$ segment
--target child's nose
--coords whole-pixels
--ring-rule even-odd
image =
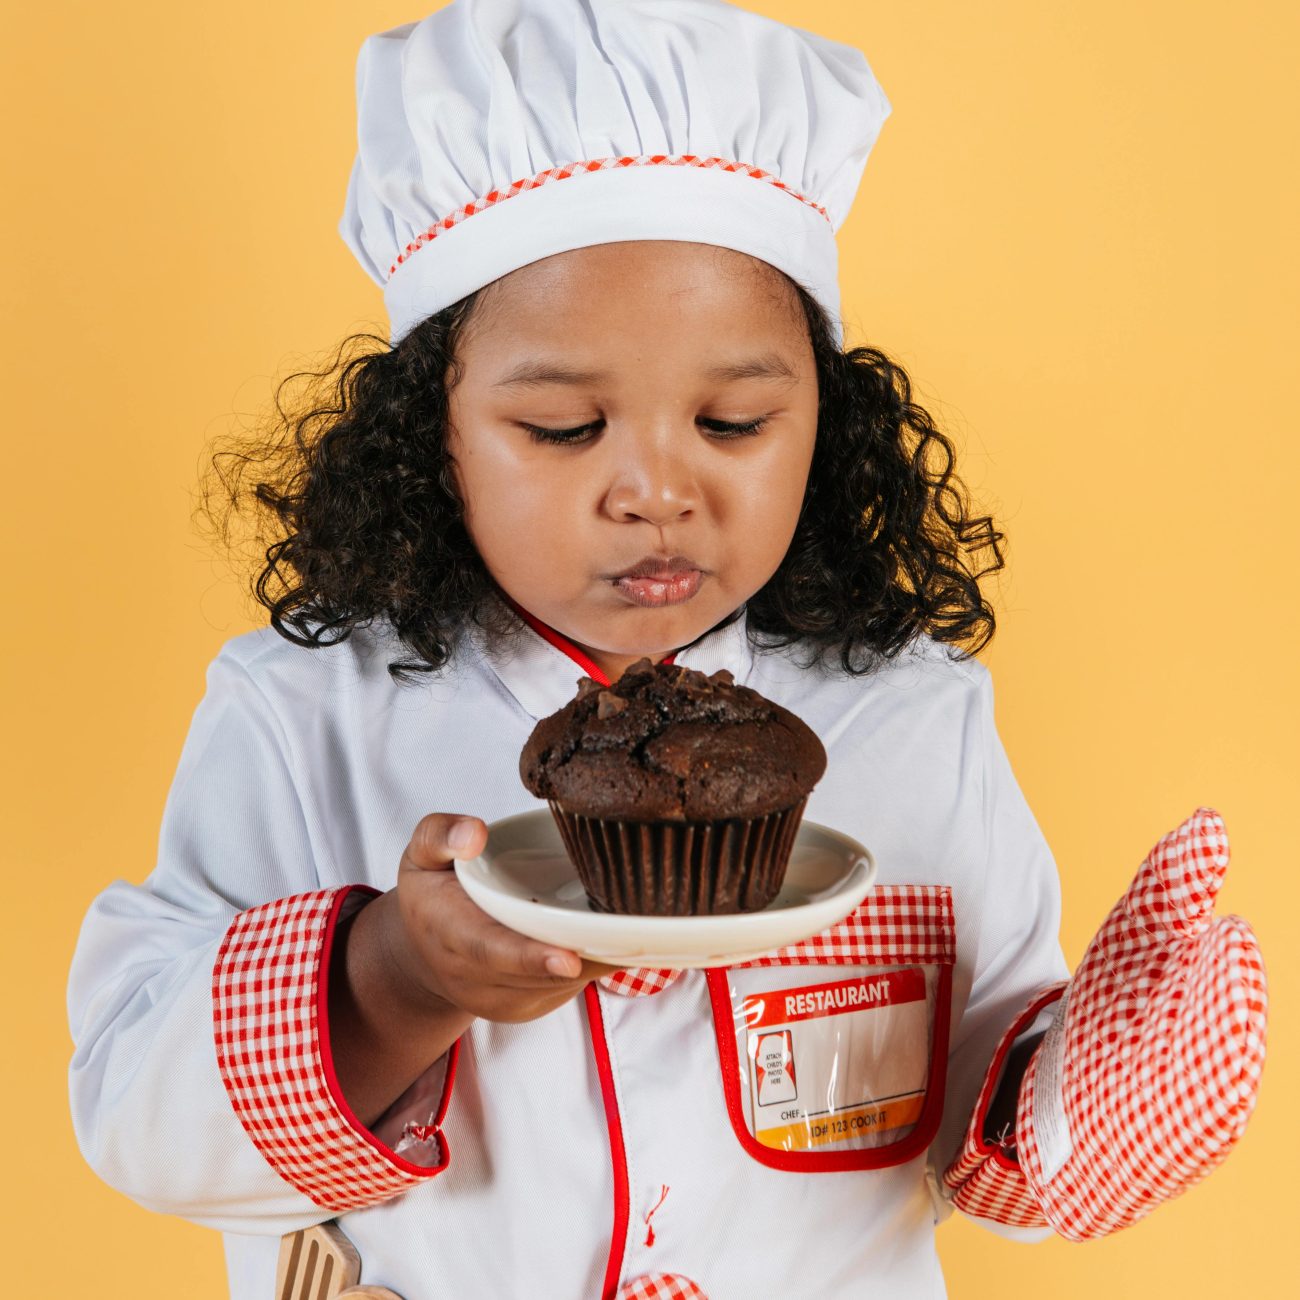
[[[606,511],[615,520],[643,519],[658,526],[670,523],[699,509],[701,494],[695,472],[679,453],[648,448],[633,454],[631,458],[622,458],[614,471],[606,497]]]
[[[608,514],[617,521],[644,520],[656,526],[664,526],[688,516],[694,512],[697,504],[692,494],[665,484],[656,489],[648,487],[644,490],[622,485],[610,491],[607,504]]]

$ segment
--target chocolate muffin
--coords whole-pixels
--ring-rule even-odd
[[[535,726],[520,756],[520,777],[530,793],[547,800],[593,907],[602,911],[663,915],[686,915],[760,910],[778,894],[808,794],[825,771],[827,756],[816,734],[797,716],[750,688],[736,685],[727,669],[708,676],[684,666],[655,665],[647,657],[630,666],[610,688],[583,677],[573,700]]]

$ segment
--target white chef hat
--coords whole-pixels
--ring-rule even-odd
[[[733,248],[772,264],[802,284],[825,309],[842,343],[835,232],[846,219],[870,151],[892,108],[860,50],[717,0],[454,0],[430,16],[366,38],[357,64],[358,146],[340,226],[341,237],[384,292],[393,346],[422,319],[510,271],[562,251],[600,243],[641,239],[694,241]]]

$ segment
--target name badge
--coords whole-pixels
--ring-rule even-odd
[[[804,1171],[885,1167],[911,1158],[931,1142],[942,1110],[954,945],[950,896],[946,886],[877,887],[850,918],[813,939],[756,961],[708,973],[728,1113],[741,1145],[764,1164]],[[901,928],[889,922],[901,910],[909,915],[909,925]]]

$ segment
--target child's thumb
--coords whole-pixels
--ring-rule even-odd
[[[420,870],[444,870],[450,868],[454,859],[466,859],[476,856],[482,849],[486,841],[486,827],[480,818],[448,813],[433,813],[425,816],[416,827],[403,858],[402,866]]]

